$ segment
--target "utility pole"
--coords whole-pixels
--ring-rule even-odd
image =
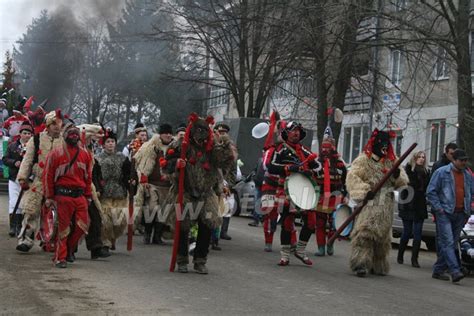
[[[372,76],[372,89],[370,102],[369,107],[369,119],[368,138],[371,134],[373,129],[373,118],[375,103],[375,97],[377,93],[377,84],[378,74],[377,76],[378,70],[379,48],[379,39],[380,19],[380,15],[382,8],[382,0],[377,0],[377,11],[375,27],[374,41],[375,45],[373,49],[373,53]]]

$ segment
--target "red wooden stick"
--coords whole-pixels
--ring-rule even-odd
[[[174,272],[176,264],[178,250],[180,238],[180,229],[181,217],[183,208],[184,196],[185,167],[179,169],[178,195],[178,199],[177,201],[178,207],[176,210],[175,228],[173,245],[172,254],[169,271]],[[192,123],[189,123],[186,129],[185,135],[182,142],[181,147],[180,159],[186,160],[186,153],[189,142],[189,136]]]

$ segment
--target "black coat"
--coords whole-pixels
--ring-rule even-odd
[[[3,158],[3,163],[7,166],[9,167],[9,180],[14,181],[16,181],[17,174],[19,170],[19,167],[15,166],[16,161],[17,162],[21,162],[23,158],[24,150],[26,147],[26,143],[23,147],[18,139],[17,141],[13,142],[8,145],[6,153],[4,157]]]
[[[413,172],[411,166],[409,163],[405,166],[405,170],[409,178],[409,186],[413,189],[414,193],[414,197],[406,203],[399,203],[398,207],[399,209],[399,217],[404,220],[419,220],[426,219],[428,214],[427,211],[427,204],[425,194],[428,185],[430,180],[430,173],[427,169],[425,173],[422,169],[415,169]],[[400,201],[406,201],[409,195],[409,191],[406,189],[402,189],[400,192]]]

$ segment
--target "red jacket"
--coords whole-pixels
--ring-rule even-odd
[[[43,171],[43,176],[42,178],[44,190],[44,195],[46,199],[50,199],[54,197],[54,191],[55,187],[63,187],[73,189],[84,189],[84,197],[91,198],[92,168],[92,158],[89,152],[79,146],[75,147],[64,145],[66,146],[59,147],[50,152],[46,159],[46,165]],[[80,151],[73,165],[67,170],[69,164],[78,149]]]

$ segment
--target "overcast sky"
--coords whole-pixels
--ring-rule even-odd
[[[0,0],[0,62],[4,63],[4,55],[7,50],[11,51],[13,46],[26,30],[27,25],[31,24],[33,18],[38,17],[41,11],[45,9],[52,12],[61,6],[66,6],[70,8],[75,12],[77,16],[90,15],[94,14],[103,17],[107,19],[116,17],[123,5],[124,0]]]

